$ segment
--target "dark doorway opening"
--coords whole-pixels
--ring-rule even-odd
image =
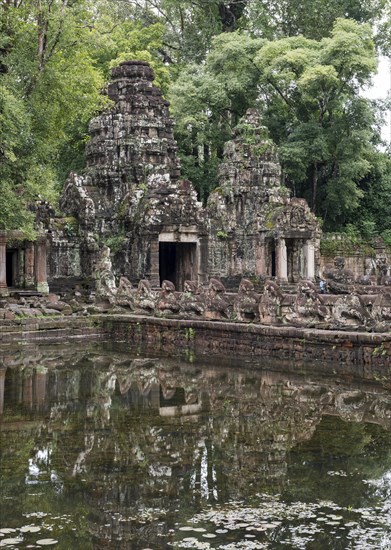
[[[274,277],[276,276],[276,254],[275,249],[272,249],[271,254],[271,276]]]
[[[17,251],[12,249],[6,251],[6,277],[7,287],[11,287],[15,286],[16,273],[15,272],[15,263]]]
[[[265,240],[266,248],[266,273],[268,277],[276,277],[276,257],[275,242],[273,238],[269,238]]]
[[[183,290],[184,280],[197,280],[196,259],[196,243],[159,242],[159,271],[160,285],[164,279],[171,281],[179,291]]]

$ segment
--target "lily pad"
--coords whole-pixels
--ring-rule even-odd
[[[23,533],[29,533],[27,532],[33,533],[38,532],[42,529],[39,526],[29,525],[25,526],[24,526],[19,530]]]
[[[57,540],[50,538],[46,539],[41,539],[35,542],[40,546],[47,546],[57,544],[58,542]]]
[[[7,539],[2,539],[0,542],[0,547],[4,546],[8,546],[20,544],[22,541],[23,543],[23,539],[19,538],[5,538]]]

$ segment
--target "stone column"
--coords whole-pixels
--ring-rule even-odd
[[[158,235],[153,235],[150,246],[150,282],[152,286],[158,287],[160,286],[159,263],[159,244]]]
[[[3,412],[4,406],[4,395],[5,383],[6,367],[0,367],[0,416]]]
[[[37,238],[35,249],[35,267],[36,287],[36,291],[47,294],[49,291],[47,280],[47,269],[46,246],[46,236],[41,236]]]
[[[208,278],[208,268],[209,270],[208,261],[208,237],[203,235],[199,239],[199,244],[197,252],[198,256],[198,278],[197,282],[202,285],[207,284]]]
[[[7,237],[5,231],[0,231],[0,296],[8,296],[9,294],[7,285],[6,262],[6,247]]]
[[[276,277],[279,282],[287,282],[287,251],[285,239],[281,237],[276,239],[275,243],[276,259]]]
[[[26,244],[25,254],[24,277],[24,285],[26,289],[31,289],[35,287],[35,247],[33,242],[29,241]]]
[[[312,241],[309,240],[304,243],[303,249],[304,253],[304,267],[305,271],[304,275],[306,279],[314,280],[315,276],[315,247]]]
[[[266,265],[266,259],[265,240],[261,237],[258,236],[257,240],[256,249],[256,274],[259,275],[265,275],[267,270]]]

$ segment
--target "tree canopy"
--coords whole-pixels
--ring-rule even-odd
[[[381,106],[364,98],[361,92],[368,85],[376,69],[376,45],[389,54],[390,7],[385,0],[280,0],[272,3],[260,0],[0,0],[0,225],[2,229],[21,229],[32,235],[33,227],[29,204],[37,198],[55,199],[70,171],[82,169],[88,122],[94,114],[105,107],[107,100],[100,92],[109,78],[110,68],[126,59],[138,59],[150,62],[156,73],[156,82],[170,99],[184,175],[192,180],[204,201],[217,183],[217,170],[225,144],[248,107],[259,107],[272,138],[278,147],[286,184],[298,196],[304,196],[328,228],[336,229],[352,222],[355,213],[361,214],[375,233],[386,230],[382,205],[389,195],[389,156],[377,150]]]

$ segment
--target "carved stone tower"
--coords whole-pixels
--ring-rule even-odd
[[[266,128],[262,126],[258,111],[250,109],[239,124],[234,139],[226,143],[224,151],[224,159],[219,171],[219,186],[211,195],[208,202],[210,226],[209,257],[209,273],[213,276],[222,275],[228,279],[244,276],[254,276],[275,277],[282,282],[295,282],[301,277],[313,278],[315,274],[315,251],[318,245],[320,227],[304,199],[290,199],[288,190],[281,184],[281,170],[275,146],[268,136]]]
[[[77,216],[84,239],[83,272],[90,275],[102,244],[108,244],[114,256],[114,269],[118,275],[124,275],[134,281],[147,277],[157,286],[163,279],[169,279],[179,287],[183,286],[184,278],[200,280],[206,277],[205,232],[203,225],[203,214],[195,192],[190,182],[179,181],[180,169],[176,143],[173,136],[173,121],[169,114],[169,104],[162,96],[161,90],[153,85],[153,71],[147,63],[136,61],[123,62],[112,71],[112,80],[108,87],[108,98],[113,102],[110,108],[90,121],[89,131],[91,138],[86,149],[87,166],[82,176],[71,174],[66,184],[60,206],[64,212]]]

